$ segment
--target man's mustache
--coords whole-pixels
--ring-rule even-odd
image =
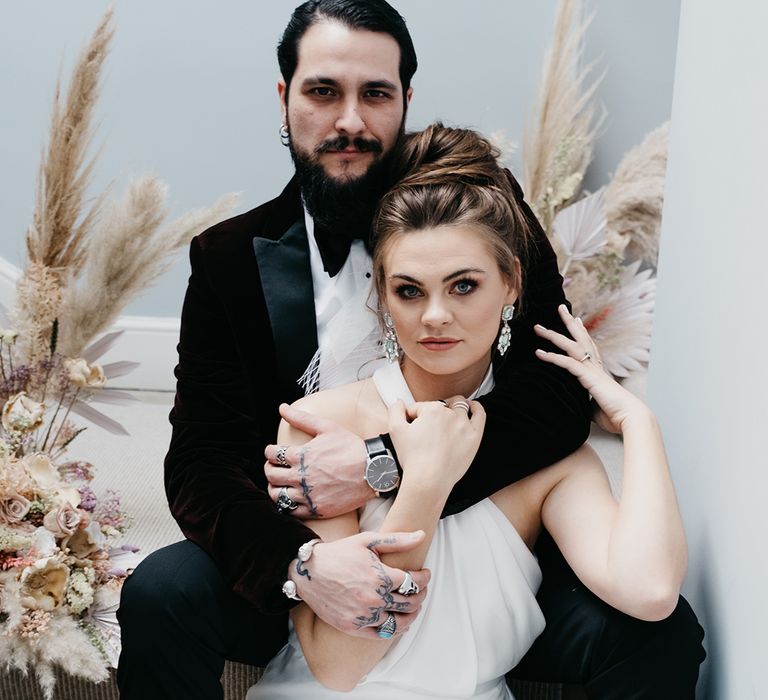
[[[315,149],[315,154],[320,154],[329,151],[341,151],[347,149],[351,142],[358,151],[363,152],[382,153],[382,148],[381,143],[377,140],[373,139],[369,140],[358,137],[354,139],[344,136],[339,137],[321,142]]]

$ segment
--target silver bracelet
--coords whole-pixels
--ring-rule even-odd
[[[313,552],[314,546],[323,541],[319,538],[315,538],[301,545],[298,550],[297,555],[299,562],[303,563],[309,560]],[[301,601],[302,599],[298,594],[295,582],[289,578],[282,586],[282,592],[290,599]]]

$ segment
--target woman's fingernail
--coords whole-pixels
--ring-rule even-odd
[[[546,330],[546,328],[542,325],[537,323],[534,327],[537,329]]]
[[[536,349],[535,352],[535,354],[540,355],[545,355],[546,353],[547,352],[542,349]]]

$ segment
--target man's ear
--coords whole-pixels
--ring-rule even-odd
[[[277,83],[277,89],[280,101],[281,107],[281,118],[283,124],[287,124],[287,95],[288,89],[286,84],[284,80],[280,79]]]
[[[410,103],[413,93],[413,86],[409,87],[406,93],[406,105],[407,107]]]

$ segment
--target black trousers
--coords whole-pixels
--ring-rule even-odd
[[[125,582],[118,614],[123,644],[117,674],[121,700],[192,699],[213,700],[224,697],[220,681],[225,659],[264,667],[287,640],[287,617],[263,615],[230,591],[212,560],[193,542],[182,541],[151,553]],[[605,604],[580,585],[551,542],[544,540],[537,552],[545,577],[538,597],[547,621],[546,628],[512,675],[523,679],[582,684],[588,697],[600,700],[692,700],[703,653],[703,631],[688,603],[682,597],[674,613],[663,622],[648,623],[626,616]]]

